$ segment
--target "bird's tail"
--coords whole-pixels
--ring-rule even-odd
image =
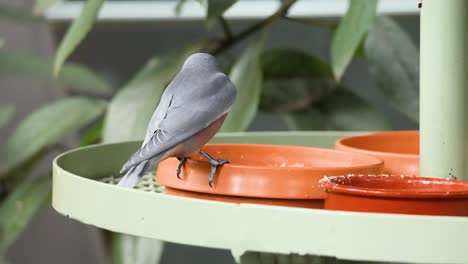
[[[128,188],[133,188],[139,181],[141,176],[143,175],[148,163],[148,160],[144,160],[144,161],[128,170],[124,177],[121,179],[117,185],[120,186]]]

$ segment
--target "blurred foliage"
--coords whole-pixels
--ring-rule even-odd
[[[223,19],[222,17],[223,13],[229,9],[237,0],[194,0],[205,7],[206,11],[206,20],[205,18],[207,29],[212,29],[219,20]],[[176,15],[181,15],[184,4],[189,0],[180,0],[177,4],[175,10]]]
[[[34,13],[37,14],[43,14],[45,10],[53,5],[60,0],[36,0],[36,3],[34,9]]]
[[[40,209],[50,202],[51,188],[51,180],[50,173],[34,179],[29,178],[22,181],[0,205],[0,227],[0,252],[4,252],[15,240],[18,235],[27,227],[29,221],[37,212]]]
[[[105,111],[106,104],[104,101],[88,98],[71,96],[44,106],[27,116],[13,132],[4,148],[5,157],[0,163],[0,179],[7,177],[9,172],[18,165],[32,157],[37,153],[48,146],[59,143],[65,136],[94,120]]]
[[[367,33],[372,24],[372,22],[376,12],[377,0],[368,0],[364,1],[358,0],[350,0],[350,4],[347,12],[342,19],[334,33],[331,48],[331,63],[335,77],[338,81],[341,78],[359,47],[362,40]]]
[[[19,77],[23,77],[27,79],[45,80],[50,81],[55,81],[59,84],[66,87],[75,92],[96,95],[109,95],[112,91],[111,85],[105,80],[91,70],[84,66],[72,63],[68,63],[64,65],[58,77],[54,77],[52,71],[52,63],[46,59],[25,53],[11,52],[0,51],[0,76]]]
[[[163,246],[161,242],[157,240],[146,238],[122,234],[114,234],[112,241],[112,264],[145,264],[149,263],[153,264],[158,263],[163,251]]]
[[[332,257],[318,256],[307,255],[291,254],[260,253],[256,252],[246,252],[241,256],[240,261],[241,264],[378,264],[376,263],[384,264],[389,262],[376,262],[358,261],[354,261],[337,259]]]
[[[96,20],[104,0],[87,0],[84,5],[79,16],[75,20],[67,31],[58,48],[56,54],[53,69],[54,76],[58,76],[63,64],[68,57],[76,48],[85,37],[92,28],[95,21]]]
[[[3,105],[0,105],[0,128],[7,124],[10,119],[11,119],[13,115],[15,110],[15,106],[11,104],[7,104]]]
[[[223,15],[237,0],[195,0],[206,8],[206,24],[208,30],[218,25],[225,34],[213,39],[203,39],[182,49],[150,58],[133,77],[108,100],[97,99],[104,95],[110,96],[114,91],[109,83],[88,67],[65,62],[92,29],[104,0],[87,0],[79,16],[71,25],[61,41],[53,61],[28,54],[7,52],[0,44],[0,75],[52,81],[63,88],[63,95],[54,102],[40,107],[25,117],[15,129],[2,148],[4,158],[0,163],[0,193],[0,200],[0,224],[0,257],[27,225],[32,218],[50,197],[51,171],[33,178],[41,160],[55,151],[102,142],[115,142],[143,138],[147,124],[166,86],[178,71],[185,58],[195,52],[209,52],[232,63],[225,65],[238,90],[237,100],[223,127],[222,131],[242,131],[247,129],[258,111],[278,113],[291,130],[379,130],[390,129],[385,116],[373,107],[372,103],[355,93],[346,82],[346,70],[353,58],[358,57],[366,62],[377,87],[389,104],[418,122],[419,86],[418,50],[403,29],[389,17],[375,16],[377,0],[350,0],[349,10],[336,26],[315,21],[312,25],[300,20],[307,26],[321,26],[332,34],[330,62],[310,52],[286,47],[268,48],[268,28],[276,21],[287,19],[288,10],[295,4],[296,0],[281,0],[279,10],[269,17],[255,22],[238,32],[233,32]],[[121,264],[155,262],[159,257],[159,253],[151,249],[160,246],[158,241],[116,234],[113,240],[113,260]],[[35,26],[46,21],[39,15],[57,0],[38,0],[33,14],[27,14],[0,5],[0,18],[15,21],[24,25]],[[15,105],[0,105],[0,127],[8,123],[14,113]],[[293,256],[284,256],[279,259],[285,263],[319,263],[316,258],[306,259]],[[234,59],[229,53],[232,47],[247,40],[249,44]],[[274,256],[253,254],[245,257],[246,262],[259,258],[268,263]],[[65,145],[63,139],[70,135],[79,139]],[[176,11],[180,14],[184,3],[191,0],[180,0]]]
[[[407,34],[399,27],[397,23],[387,17],[377,17],[375,20],[365,43],[365,53],[371,74],[376,82],[377,87],[384,95],[390,104],[413,120],[419,121],[419,52]]]
[[[220,131],[242,131],[246,130],[253,119],[257,111],[261,93],[262,83],[262,74],[260,64],[260,53],[264,44],[264,36],[262,36],[255,40],[245,49],[240,57],[232,67],[229,76],[232,81],[236,86],[237,90],[236,100],[229,113]]]

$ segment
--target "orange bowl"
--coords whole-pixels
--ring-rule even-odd
[[[220,158],[230,160],[229,164],[224,165],[218,169],[213,188],[208,186],[208,177],[210,170],[210,163],[199,154],[194,155],[191,159],[187,160],[181,171],[181,179],[176,178],[175,170],[179,161],[173,157],[161,162],[158,167],[156,178],[159,183],[169,188],[169,194],[173,188],[179,191],[189,191],[184,196],[197,194],[199,199],[204,194],[203,198],[228,201],[234,202],[233,197],[242,198],[260,198],[259,203],[268,202],[260,199],[294,199],[298,200],[323,199],[325,193],[319,188],[318,181],[325,176],[336,175],[378,173],[382,171],[383,165],[382,161],[376,158],[364,155],[335,150],[306,147],[274,145],[236,144],[211,144],[204,147],[205,151],[215,158]],[[204,196],[207,194],[216,196]]]
[[[468,216],[468,182],[456,180],[433,178],[409,176],[375,175],[351,175],[349,176],[340,176],[326,177],[320,181],[320,187],[327,192],[324,204],[324,209],[363,212],[390,213],[428,215]]]
[[[419,163],[419,131],[388,131],[386,132],[382,132],[346,137],[341,139],[336,142],[335,148],[341,150],[364,154],[373,156],[383,160],[384,162],[384,172],[389,174],[400,175],[412,175],[417,176],[420,174]]]

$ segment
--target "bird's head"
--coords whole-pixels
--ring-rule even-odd
[[[216,57],[213,56],[207,53],[196,53],[189,56],[184,63],[183,68],[190,68],[201,69],[210,71],[217,72],[221,71],[221,68],[216,58]]]

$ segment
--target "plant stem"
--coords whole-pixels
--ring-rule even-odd
[[[229,38],[227,38],[220,42],[221,43],[210,52],[214,55],[216,55],[228,49],[238,42],[246,38],[257,31],[263,28],[272,24],[276,20],[280,18],[285,17],[287,13],[290,8],[297,0],[292,0],[288,1],[284,1],[278,10],[274,13],[268,17],[254,24],[250,27],[246,29],[238,34]]]
[[[323,20],[319,19],[308,18],[306,19],[302,19],[287,17],[285,17],[285,21],[286,20],[297,23],[311,25],[325,28],[329,30],[330,30],[337,26],[338,23],[336,22],[324,22]]]
[[[225,17],[220,16],[219,19],[221,25],[223,29],[226,36],[226,39],[232,39],[233,37],[233,35],[228,23],[224,18]]]

